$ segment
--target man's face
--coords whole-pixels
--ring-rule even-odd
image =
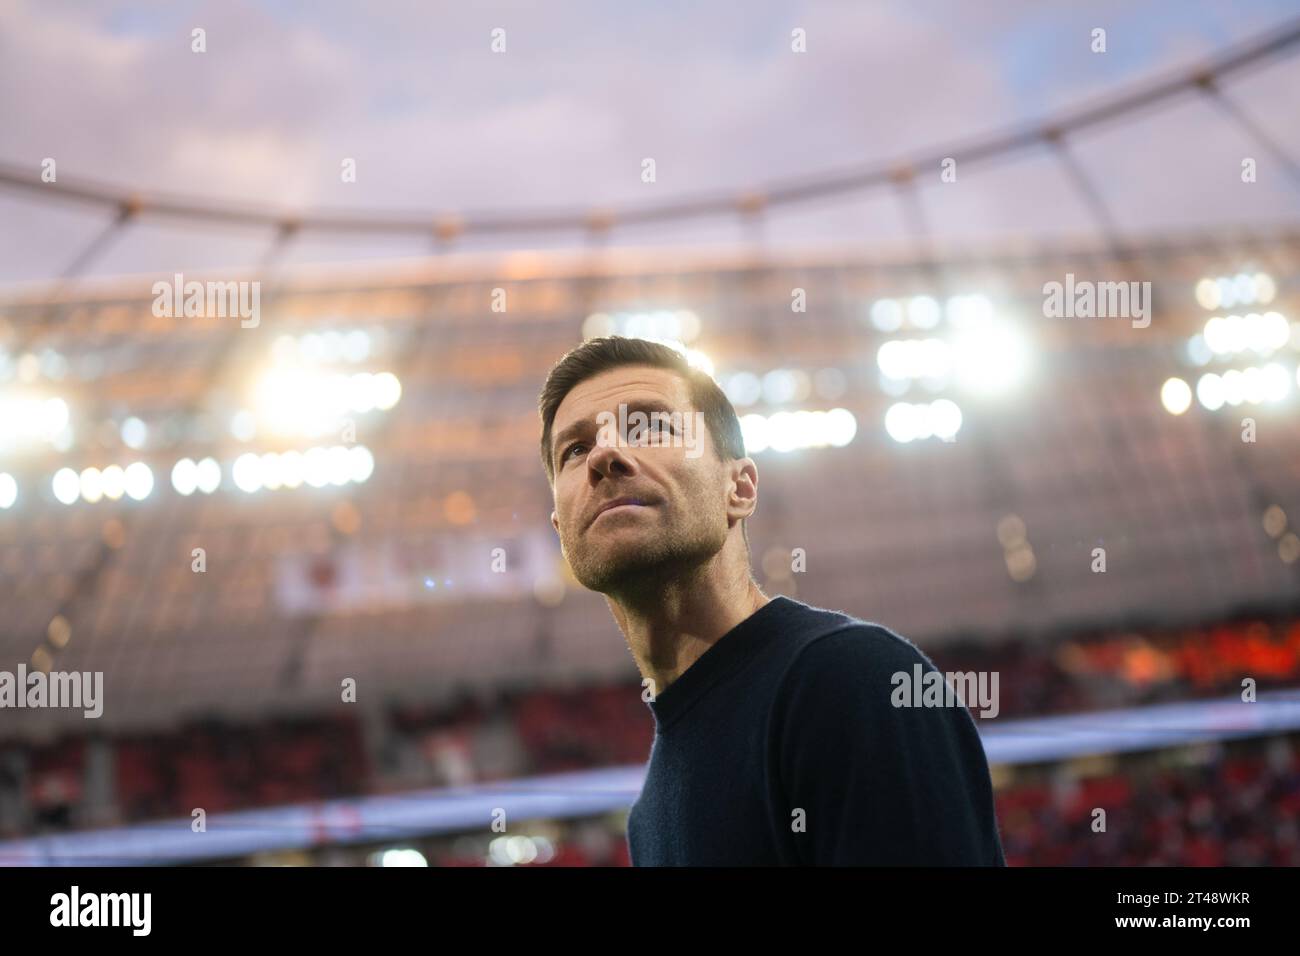
[[[559,534],[562,551],[576,578],[588,589],[606,594],[628,589],[673,570],[695,566],[721,551],[729,529],[728,502],[732,484],[727,467],[720,461],[706,428],[690,402],[687,384],[673,371],[650,366],[626,366],[608,370],[575,386],[559,404],[552,428],[552,460],[555,466],[553,526]],[[601,439],[602,412],[613,416],[617,424],[620,404],[627,405],[627,415],[638,409],[676,412],[683,425],[688,417],[701,453],[689,453],[681,440],[666,429],[622,435],[616,423]],[[631,496],[637,503],[598,513],[609,501]]]

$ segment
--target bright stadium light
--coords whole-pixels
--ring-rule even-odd
[[[256,390],[258,418],[278,434],[314,437],[334,430],[340,419],[350,412],[365,413],[376,409],[386,411],[398,404],[402,390],[400,380],[391,372],[343,374],[298,367],[276,366],[265,373]],[[252,434],[244,429],[237,437],[247,439]]]
[[[370,411],[375,407],[377,392],[375,381],[375,376],[370,373],[361,372],[352,375],[347,381],[347,406],[353,410],[362,413]]]
[[[1196,388],[1196,396],[1201,405],[1208,410],[1217,412],[1225,403],[1225,398],[1222,377],[1215,373],[1206,373],[1198,380]]]
[[[242,442],[252,441],[256,436],[256,418],[249,410],[242,409],[231,416],[230,429],[232,436]]]
[[[279,476],[283,487],[291,489],[300,487],[304,479],[304,462],[303,455],[294,449],[280,454],[279,465]]]
[[[1233,277],[1233,288],[1237,302],[1244,304],[1251,304],[1255,299],[1255,286],[1253,276],[1245,273],[1240,273]]]
[[[361,483],[367,481],[374,471],[374,456],[366,447],[358,445],[348,450],[349,462],[349,479],[354,482]]]
[[[262,481],[262,487],[268,490],[278,490],[282,484],[279,468],[280,457],[278,453],[270,452],[262,455],[260,461],[260,470]]]
[[[687,343],[694,341],[698,337],[701,323],[697,313],[688,309],[660,309],[643,311],[610,313],[599,312],[590,314],[582,325],[584,338],[611,335],[616,335],[653,341]]]
[[[1207,277],[1200,279],[1195,288],[1195,294],[1198,304],[1207,311],[1213,311],[1220,307],[1221,301],[1219,287],[1215,279]]]
[[[177,493],[183,496],[191,496],[198,487],[198,468],[193,460],[189,458],[183,458],[174,465],[171,474],[171,482]]]
[[[1290,323],[1279,312],[1271,311],[1264,314],[1261,318],[1263,329],[1262,336],[1268,351],[1274,351],[1284,348],[1288,343],[1291,337],[1291,330]]]
[[[1245,399],[1245,383],[1243,373],[1235,368],[1223,373],[1222,382],[1224,399],[1229,405],[1236,406],[1241,404]]]
[[[1172,377],[1165,381],[1162,386],[1160,395],[1162,404],[1166,411],[1173,415],[1181,415],[1190,407],[1192,395],[1190,386],[1182,378]]]
[[[947,399],[938,399],[929,405],[926,413],[928,421],[928,430],[935,436],[946,441],[951,441],[961,428],[962,416],[960,409],[955,403]]]
[[[70,505],[76,502],[80,495],[80,480],[77,472],[71,468],[65,467],[58,470],[52,478],[52,490],[57,500],[66,505]]]
[[[144,422],[136,416],[130,416],[123,421],[120,429],[120,433],[123,443],[129,447],[137,450],[143,447],[147,440],[148,430]]]
[[[151,494],[154,486],[154,478],[151,469],[143,462],[136,461],[126,467],[125,472],[125,486],[126,494],[134,500],[139,501],[143,500]]]
[[[1010,392],[1024,381],[1029,367],[1029,347],[1027,341],[1015,327],[1001,323],[959,332],[954,341],[953,365],[957,382],[968,390],[978,394],[994,396]]]
[[[15,503],[18,492],[18,487],[16,481],[13,476],[7,473],[0,472],[0,509],[8,510]]]
[[[329,483],[338,486],[346,485],[350,479],[351,469],[351,461],[346,446],[333,446],[328,449],[325,465]]]
[[[762,386],[758,376],[749,371],[735,373],[729,377],[723,390],[734,406],[742,407],[752,405],[762,397]]]
[[[881,299],[872,304],[870,311],[871,321],[875,328],[883,332],[893,333],[902,327],[903,316],[903,309],[900,303],[893,299]]]
[[[772,450],[779,452],[788,452],[800,447],[802,437],[799,429],[797,420],[793,413],[782,411],[770,416],[768,420],[769,430],[769,444]]]
[[[102,475],[99,469],[93,466],[83,469],[79,476],[80,492],[82,499],[89,503],[96,503],[103,497]]]
[[[957,329],[982,326],[991,322],[994,317],[993,306],[988,297],[982,294],[954,295],[947,300],[946,308],[949,324]]]
[[[801,381],[794,371],[787,369],[775,369],[767,373],[763,378],[762,388],[764,400],[771,405],[779,405],[799,400],[806,395],[806,389],[801,395],[801,387],[806,388],[807,383],[806,377]]]
[[[1230,308],[1238,303],[1237,301],[1234,284],[1230,278],[1220,277],[1215,280],[1218,297],[1221,308]]]
[[[262,463],[259,455],[249,452],[241,455],[235,460],[232,470],[232,478],[239,489],[250,494],[262,488]]]
[[[1254,275],[1253,279],[1255,296],[1255,301],[1261,304],[1267,304],[1272,301],[1276,294],[1276,285],[1273,279],[1267,273],[1259,272]]]
[[[1186,348],[1188,360],[1196,366],[1205,366],[1213,359],[1214,353],[1207,343],[1203,333],[1197,333],[1189,339]]]
[[[371,342],[369,334],[362,330],[352,330],[344,336],[342,351],[343,357],[347,362],[356,363],[366,360],[369,356],[371,351]]]
[[[122,497],[126,489],[125,471],[119,465],[110,465],[101,471],[101,488],[104,497],[110,500],[117,500]]]
[[[921,421],[916,406],[909,403],[895,403],[887,410],[885,418],[885,428],[890,437],[898,443],[909,443],[918,437],[921,429]]]
[[[0,448],[44,442],[58,445],[62,436],[67,434],[70,415],[68,405],[60,398],[38,398],[27,395],[0,399]]]
[[[826,433],[828,443],[835,447],[842,447],[848,445],[853,439],[857,430],[857,424],[855,416],[849,410],[837,407],[826,412]]]
[[[327,455],[327,450],[321,447],[313,447],[307,451],[304,457],[304,479],[309,486],[317,488],[324,488],[329,482]]]
[[[211,494],[219,487],[221,479],[221,469],[219,463],[211,457],[206,457],[197,463],[195,478],[197,489],[205,494]]]
[[[740,423],[745,446],[747,454],[756,454],[766,450],[769,446],[769,431],[767,418],[763,415],[751,413],[740,417]]]
[[[378,854],[372,855],[372,859],[377,855],[379,867],[428,867],[427,858],[418,850],[409,848],[387,849]]]
[[[381,410],[388,410],[395,406],[400,399],[402,393],[400,382],[396,376],[390,372],[380,372],[374,378],[375,393],[374,398],[374,406]]]
[[[1284,400],[1290,392],[1290,376],[1285,367],[1278,363],[1270,363],[1261,370],[1263,400],[1270,402],[1279,402]]]
[[[914,296],[908,303],[907,314],[909,322],[918,329],[932,329],[940,322],[941,312],[938,302],[932,297],[927,295]]]

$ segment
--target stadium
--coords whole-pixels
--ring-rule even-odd
[[[60,250],[0,287],[0,670],[16,674],[0,717],[0,863],[7,865],[628,866],[627,813],[640,791],[655,728],[635,665],[602,599],[575,580],[549,522],[554,503],[537,460],[537,392],[556,359],[585,340],[611,334],[670,343],[726,391],[763,480],[749,534],[755,576],[764,591],[888,624],[952,674],[993,675],[996,705],[978,718],[1008,866],[1300,866],[1300,147],[1293,111],[1256,109],[1240,87],[1295,97],[1300,29],[1257,4],[1256,29],[1114,84],[1031,122],[981,124],[974,138],[928,131],[925,148],[837,171],[805,155],[800,177],[758,176],[735,189],[662,191],[663,199],[428,215],[392,207],[238,201],[60,162],[52,180],[25,143],[0,147],[7,250],[27,243],[20,221],[48,223]],[[1258,190],[1272,215],[1173,226],[1122,212],[1088,158],[1090,137],[1121,136],[1180,157],[1201,145],[1171,140],[1160,120],[1190,110],[1227,157],[1222,190]],[[944,226],[947,157],[972,178],[1034,162],[1055,185],[1047,201],[1073,208],[1078,229],[966,239]],[[898,212],[897,242],[784,242],[786,217],[877,202]],[[69,707],[26,695],[30,675],[99,675]],[[248,257],[194,266],[196,243],[210,235],[247,239]],[[143,230],[165,230],[144,269],[115,254]],[[1190,175],[1180,185],[1123,183],[1123,195],[1163,186],[1193,205],[1207,187]],[[1054,282],[1069,310],[1049,306]]]

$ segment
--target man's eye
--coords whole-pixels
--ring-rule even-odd
[[[583,447],[582,443],[575,443],[567,447],[562,457],[562,460],[567,460],[572,454],[575,448]]]

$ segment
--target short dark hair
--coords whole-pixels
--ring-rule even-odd
[[[610,369],[625,366],[649,366],[671,370],[685,380],[694,410],[702,413],[718,457],[724,461],[746,458],[742,429],[732,403],[710,375],[690,365],[684,355],[672,347],[648,340],[618,336],[603,336],[589,339],[567,353],[551,368],[539,398],[538,408],[542,423],[540,453],[549,482],[554,488],[555,470],[551,446],[554,420],[559,406],[567,394],[578,384]],[[742,531],[748,548],[747,528],[742,518]]]

